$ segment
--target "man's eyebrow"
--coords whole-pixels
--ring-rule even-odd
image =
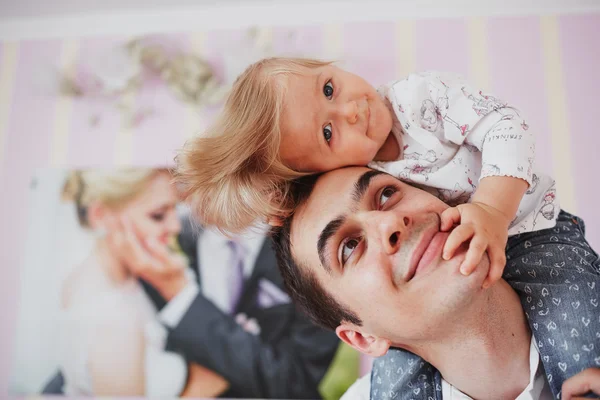
[[[331,267],[326,256],[326,250],[328,242],[338,231],[344,223],[346,219],[346,215],[341,215],[330,221],[321,232],[318,238],[317,245],[318,256],[326,272],[331,273]],[[386,173],[375,170],[369,170],[360,176],[358,180],[355,182],[352,196],[353,206],[361,201],[368,188],[373,177]]]
[[[317,247],[319,258],[327,273],[331,273],[331,267],[326,257],[325,250],[327,246],[327,242],[334,236],[345,221],[345,216],[339,216],[333,220],[328,223],[322,231],[318,238]]]
[[[352,199],[354,204],[359,203],[362,199],[368,188],[372,178],[379,175],[387,173],[381,171],[375,170],[369,170],[360,176],[358,180],[355,182],[354,189],[352,195]]]

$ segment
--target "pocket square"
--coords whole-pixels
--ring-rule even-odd
[[[241,313],[236,315],[235,319],[236,323],[242,327],[246,331],[256,336],[261,333],[261,329],[256,319],[252,318],[248,319],[247,315],[245,313]]]
[[[259,308],[268,308],[279,305],[291,303],[290,297],[281,289],[276,285],[270,281],[264,278],[259,281],[258,287],[258,291],[257,300]]]

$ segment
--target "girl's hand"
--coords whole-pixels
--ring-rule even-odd
[[[600,368],[590,368],[581,372],[565,381],[562,386],[561,398],[564,400],[578,399],[584,397],[573,397],[576,396],[582,396],[590,392],[597,395],[600,395]]]
[[[460,267],[460,272],[464,275],[470,275],[482,259],[483,254],[487,251],[490,261],[490,267],[488,275],[483,283],[483,288],[487,288],[500,279],[506,264],[505,250],[508,237],[508,228],[510,221],[505,214],[492,207],[482,203],[474,203],[463,204],[448,209],[441,214],[441,231],[449,231],[453,226],[458,225],[452,232],[446,242],[443,252],[443,258],[449,261],[461,244],[470,240],[469,248],[465,258]]]

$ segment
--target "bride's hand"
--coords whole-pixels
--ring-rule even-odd
[[[185,272],[187,261],[185,257],[171,252],[167,246],[154,239],[141,240],[141,236],[132,222],[126,218],[121,219],[111,219],[108,225],[107,234],[107,243],[132,273],[144,280],[155,288],[165,300],[169,301],[181,291],[187,283]]]
[[[224,377],[211,370],[198,364],[192,362],[188,364],[188,378],[185,389],[181,394],[181,397],[212,398],[218,397],[226,391],[230,386],[228,381],[226,381]]]

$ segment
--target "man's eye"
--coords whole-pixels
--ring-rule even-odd
[[[332,129],[331,124],[327,124],[324,128],[323,126],[323,135],[327,143],[329,143],[331,139],[332,135]]]
[[[334,89],[333,85],[331,81],[327,81],[323,88],[323,92],[326,98],[330,100],[333,95],[334,91]]]
[[[379,203],[379,207],[382,207],[394,194],[398,190],[394,187],[390,186],[384,188],[380,195]]]
[[[342,264],[343,266],[352,254],[354,250],[360,243],[360,239],[358,238],[351,238],[349,239],[343,243],[341,259]]]

